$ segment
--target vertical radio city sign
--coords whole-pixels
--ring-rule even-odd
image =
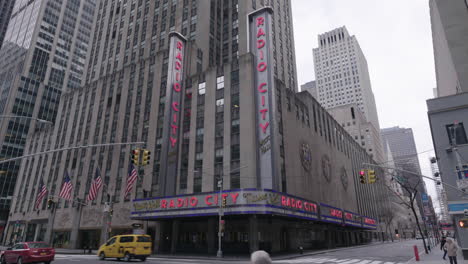
[[[254,12],[248,15],[249,27],[249,50],[254,56],[254,71],[255,83],[253,88],[255,95],[257,135],[257,143],[258,179],[260,183],[258,187],[262,188],[277,189],[278,187],[276,172],[274,165],[275,141],[275,118],[274,114],[275,108],[275,88],[272,67],[273,69],[273,57],[271,45],[272,41],[272,16],[273,10],[269,7],[265,7]]]
[[[161,164],[160,181],[164,195],[171,195],[175,194],[176,188],[177,168],[178,162],[179,130],[182,109],[181,102],[183,91],[184,60],[186,40],[180,33],[172,32],[169,35],[170,40],[166,94],[164,119],[161,155]]]

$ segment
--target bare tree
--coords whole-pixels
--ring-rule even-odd
[[[386,232],[389,236],[390,237],[392,242],[394,241],[391,228],[391,224],[396,215],[395,216],[395,211],[390,208],[386,207],[388,208],[383,209],[381,213],[380,219],[385,223],[386,228]]]
[[[402,195],[396,193],[389,185],[385,185],[395,196],[399,198],[399,204],[403,205],[412,211],[417,227],[422,238],[424,247],[426,254],[428,253],[428,249],[426,243],[425,237],[420,224],[418,215],[416,211],[416,207],[418,194],[418,188],[421,183],[421,178],[418,177],[417,181],[411,183],[405,179],[400,179],[398,176],[396,179],[397,182],[408,195],[408,200],[403,199]]]

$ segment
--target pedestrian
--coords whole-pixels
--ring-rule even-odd
[[[447,240],[446,245],[445,243],[444,247],[447,251],[448,256],[450,261],[450,264],[457,264],[457,260],[456,258],[457,254],[458,246],[451,237],[446,239]]]
[[[260,251],[255,251],[251,256],[251,263],[254,264],[271,264],[272,262],[272,261],[268,253],[262,250],[258,250]]]
[[[446,243],[446,238],[447,237],[443,236],[441,242],[441,244],[440,249],[444,251],[443,260],[445,260],[446,259],[447,251],[444,247],[444,246]]]

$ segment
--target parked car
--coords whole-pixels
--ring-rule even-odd
[[[115,236],[109,239],[106,244],[103,244],[99,249],[97,253],[100,260],[104,260],[106,258],[117,258],[117,260],[124,259],[125,261],[129,261],[132,259],[139,259],[144,262],[151,253],[152,245],[151,241],[151,237],[148,235],[121,235]]]
[[[55,254],[55,249],[51,247],[46,243],[42,242],[25,242],[16,244],[12,247],[8,248],[4,251],[2,253],[0,257],[0,264],[11,264],[15,263],[19,264],[28,263],[36,263],[40,262],[44,263],[49,264],[54,260]]]

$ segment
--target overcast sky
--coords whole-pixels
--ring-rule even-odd
[[[431,30],[428,0],[292,0],[297,66],[299,85],[315,79],[312,49],[317,47],[317,35],[345,25],[351,35],[355,35],[367,60],[372,87],[375,96],[379,118],[381,128],[396,126],[405,127],[413,129],[418,152],[422,152],[433,148],[427,115],[426,100],[433,97],[432,91],[436,84],[435,77]],[[429,157],[434,155],[432,151],[421,154],[419,158],[422,169],[424,175],[431,176]],[[430,195],[435,194],[435,187],[432,181],[426,182]]]

